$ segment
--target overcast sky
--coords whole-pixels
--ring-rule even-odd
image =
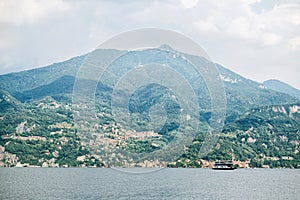
[[[111,37],[122,32],[143,27],[154,27],[175,30],[193,39],[206,51],[212,60],[246,77],[260,82],[272,78],[279,79],[300,89],[300,9],[300,0],[175,0],[157,1],[143,0],[117,0],[113,1],[105,0],[101,1],[71,0],[67,1],[59,0],[0,0],[0,74],[43,66],[89,52]]]

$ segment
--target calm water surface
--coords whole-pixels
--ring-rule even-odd
[[[214,171],[210,169],[167,169],[145,174],[134,174],[124,173],[110,169],[68,168],[0,168],[0,199],[88,199],[257,199],[300,199],[300,170],[286,169],[240,169],[233,171]]]

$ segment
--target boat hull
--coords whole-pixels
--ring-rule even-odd
[[[235,170],[237,168],[212,168],[212,170]]]
[[[215,162],[215,163],[212,167],[213,170],[232,170],[236,169],[236,166],[232,163],[234,162],[230,160],[228,161],[219,161],[221,160]]]

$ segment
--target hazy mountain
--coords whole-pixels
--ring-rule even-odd
[[[180,106],[174,93],[167,88],[158,84],[151,84],[140,87],[131,96],[128,106],[131,118],[128,122],[131,126],[126,127],[117,124],[112,115],[111,103],[113,90],[118,82],[119,77],[123,77],[127,72],[144,63],[155,63],[161,66],[167,65],[178,72],[184,79],[188,81],[197,95],[197,100],[201,109],[199,114],[202,128],[208,130],[211,116],[210,94],[204,79],[196,76],[191,65],[186,59],[193,59],[201,68],[204,73],[208,70],[212,63],[204,58],[192,55],[182,54],[185,58],[178,56],[174,56],[172,48],[165,45],[161,49],[127,52],[110,49],[97,50],[85,55],[37,69],[1,75],[0,82],[0,166],[14,166],[18,162],[33,165],[58,166],[66,165],[71,166],[99,166],[103,165],[130,166],[132,161],[119,154],[119,149],[125,149],[136,153],[151,152],[164,147],[173,139],[177,132],[182,132],[183,129],[177,130],[180,126]],[[217,148],[204,159],[210,160],[217,159],[228,159],[231,155],[227,149],[232,149],[236,158],[243,161],[249,159],[253,161],[253,165],[265,163],[261,156],[278,158],[283,163],[273,162],[273,166],[295,167],[295,163],[299,160],[297,152],[299,141],[299,108],[298,99],[287,94],[275,91],[261,84],[243,77],[227,69],[220,65],[216,64],[220,77],[223,82],[227,100],[226,117],[226,125],[220,135],[219,145],[223,148]],[[79,68],[88,59],[89,64],[104,64],[118,55],[123,55],[121,59],[116,60],[104,71],[99,83],[97,78],[76,80],[85,85],[97,85],[95,92],[96,98],[95,107],[96,115],[89,115],[89,120],[83,119],[83,123],[76,127],[74,118],[80,114],[80,110],[88,109],[87,105],[71,105],[74,84]],[[178,165],[193,166],[200,160],[196,153],[201,145],[203,135],[199,132],[192,145]],[[151,124],[151,108],[157,104],[162,105],[166,110],[167,119],[164,123],[161,130],[155,128],[155,124]],[[98,147],[97,142],[102,141],[108,147],[100,150],[104,153],[100,156],[91,153],[87,147],[90,143]],[[104,134],[104,139],[91,134],[90,123]],[[138,137],[148,130],[154,131],[146,141]],[[128,95],[126,90],[117,90],[120,95]],[[79,137],[78,133],[88,132],[87,137]],[[93,74],[95,69],[89,69],[83,73]],[[266,151],[260,146],[267,146]],[[293,157],[294,161],[285,158]],[[282,156],[277,152],[283,152]],[[129,129],[134,126],[134,130]],[[105,162],[110,159],[110,163]],[[114,158],[109,157],[113,154]]]
[[[66,61],[39,68],[19,72],[15,73],[11,73],[0,76],[0,88],[10,92],[12,94],[19,92],[22,92],[34,89],[35,88],[52,83],[63,76],[76,76],[79,67],[85,56],[78,56],[80,57],[75,57]]]
[[[271,79],[272,80],[268,80],[264,82],[263,81],[263,85],[272,90],[280,92],[285,93],[298,98],[299,100],[300,98],[300,90],[297,89],[291,86],[290,85],[279,80]]]
[[[69,76],[76,77],[78,70],[86,58],[91,55],[98,58],[97,62],[105,61],[108,57],[114,55],[119,54],[123,51],[106,49],[107,50],[96,50],[90,53],[80,56],[78,56],[62,62],[52,64],[48,66],[33,69],[19,72],[0,75],[0,88],[10,92],[11,94],[20,93],[37,88],[41,86],[47,85],[65,76]]]
[[[97,50],[86,55],[73,58],[69,60],[41,68],[15,73],[0,75],[0,88],[9,92],[20,101],[36,100],[46,96],[51,96],[57,99],[70,99],[75,78],[78,70],[85,58],[96,58],[98,62],[105,62],[109,57],[120,54],[123,52],[116,50]],[[292,103],[296,102],[297,99],[285,94],[268,89],[259,83],[247,79],[227,69],[220,65],[216,65],[220,73],[220,77],[224,83],[227,99],[227,118],[230,122],[240,113],[251,108],[266,105],[274,105]],[[103,75],[101,86],[106,86],[112,88],[117,81],[115,77],[121,77],[126,70],[143,62],[152,62],[164,64],[164,60],[175,60],[168,64],[175,68],[188,80],[193,84],[197,94],[201,99],[199,99],[200,107],[204,110],[209,110],[209,103],[210,99],[208,90],[203,79],[196,82],[193,79],[192,72],[187,72],[189,63],[178,57],[176,58],[170,57],[167,51],[153,50],[130,53],[125,59],[114,62],[110,69],[115,75],[113,78],[109,73]],[[191,57],[201,64],[201,67],[209,66],[209,61],[202,57]],[[169,51],[172,48],[167,45]],[[166,45],[161,47],[166,49]]]

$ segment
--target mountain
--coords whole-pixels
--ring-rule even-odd
[[[278,92],[289,94],[289,95],[297,98],[300,99],[300,90],[297,89],[291,86],[290,85],[279,80],[272,79],[270,80],[264,81],[263,84],[265,86],[268,88]]]
[[[65,75],[67,76],[63,76],[48,84],[43,85],[30,90],[27,90],[21,93],[22,92],[15,92],[14,95],[17,99],[23,102],[38,99],[42,99],[43,97],[50,96],[55,99],[62,101],[64,99],[68,99],[69,102],[71,98],[69,94],[73,93],[73,87],[75,79],[73,76],[71,76]]]
[[[57,99],[65,100],[70,98],[73,92],[72,87],[79,68],[86,58],[97,59],[95,62],[105,62],[110,57],[124,53],[118,50],[105,49],[103,50],[97,50],[85,55],[73,58],[63,62],[54,64],[44,67],[26,71],[2,75],[0,77],[0,88],[7,91],[20,101],[26,101],[37,100],[47,95]],[[220,65],[215,64],[220,73],[220,77],[224,84],[227,100],[227,122],[232,121],[239,114],[251,108],[266,105],[275,105],[293,103],[299,101],[286,94],[265,88],[262,84],[247,79],[227,69]],[[125,74],[123,70],[118,69],[125,69],[132,66],[136,66],[143,62],[154,62],[163,65],[165,60],[174,60],[173,63],[167,63],[171,66],[177,69],[188,80],[193,84],[197,94],[201,98],[199,101],[200,107],[204,110],[203,115],[210,115],[209,106],[210,96],[204,80],[199,79],[197,83],[193,79],[192,73],[184,70],[189,69],[189,64],[179,57],[173,58],[168,52],[159,50],[140,51],[129,53],[125,60],[115,61],[110,68],[116,76],[105,75],[100,85],[113,88],[116,81],[116,77],[120,77]],[[192,56],[183,54],[189,56],[197,62],[200,63],[202,68],[209,66],[211,62],[202,57]],[[168,45],[167,50],[172,49]],[[92,71],[85,73],[93,73]],[[94,60],[89,61],[94,63]],[[163,48],[166,48],[164,44]]]
[[[133,94],[121,87],[114,91],[119,81],[119,77],[124,77],[129,74],[129,80],[138,80],[136,76],[130,74],[136,66],[140,67],[144,63],[154,63],[160,66],[167,65],[179,73],[186,80],[195,91],[200,108],[200,113],[193,116],[186,116],[187,120],[199,117],[201,129],[193,132],[194,140],[189,147],[183,146],[187,151],[180,160],[175,163],[176,166],[201,166],[199,154],[196,154],[203,142],[203,131],[211,129],[209,124],[212,115],[211,100],[210,92],[203,77],[194,75],[193,67],[185,58],[191,59],[199,65],[204,74],[213,63],[204,58],[186,54],[182,56],[174,56],[173,49],[169,46],[162,46],[162,49],[153,49],[129,52],[110,49],[102,49],[59,63],[36,69],[15,73],[0,75],[0,166],[30,165],[47,166],[145,166],[142,155],[158,151],[173,143],[174,138],[190,128],[189,124],[185,127],[181,126],[181,108],[175,93],[166,86],[150,83],[139,87]],[[297,147],[293,145],[299,141],[299,130],[298,99],[287,94],[269,89],[261,84],[243,77],[219,65],[215,64],[220,74],[217,78],[221,80],[224,85],[227,101],[225,127],[217,132],[220,140],[214,150],[202,159],[210,161],[216,159],[227,159],[234,154],[236,159],[241,161],[252,160],[251,166],[263,166],[256,163],[266,164],[261,157],[275,157],[284,161],[272,163],[271,167],[283,166],[288,167],[298,167]],[[117,59],[107,67],[101,77],[85,78],[89,76],[77,76],[81,67],[89,64],[100,66],[107,63],[110,59],[122,55],[121,59]],[[115,122],[112,108],[113,92],[119,93],[121,97],[131,97],[125,106],[129,111],[129,119],[120,112],[117,113],[123,123]],[[82,102],[72,104],[72,97],[75,83],[85,86],[95,85],[93,92],[96,101],[89,105],[90,100],[85,94],[78,97]],[[262,144],[257,141],[264,137],[263,144],[270,148],[264,152],[259,150]],[[134,160],[122,153],[125,150],[134,154],[138,153]],[[97,74],[97,68],[86,69],[85,74]],[[164,163],[149,159],[153,166],[160,166]],[[158,117],[161,128],[151,121],[153,117]],[[281,148],[284,155],[270,153]],[[282,143],[280,138],[288,137],[288,143]],[[292,156],[294,161],[285,161],[285,155],[289,160]],[[166,115],[165,121],[161,115]],[[173,152],[177,149],[167,149]],[[232,149],[230,155],[227,149]],[[142,75],[140,81],[144,81]],[[156,105],[158,109],[153,110]],[[164,75],[169,75],[163,71]],[[94,111],[90,112],[91,107]]]
[[[298,102],[299,100],[287,94],[268,89],[263,85],[259,83],[245,78],[219,65],[217,65],[218,68],[224,83],[226,93],[227,101],[228,113],[232,113],[227,115],[227,122],[230,122],[236,118],[240,114],[252,108],[268,105],[277,105],[293,103]]]
[[[289,105],[266,106],[252,109],[244,113],[232,122],[223,127],[222,132],[218,133],[219,137],[214,149],[209,153],[203,159],[210,161],[221,160],[230,160],[232,159],[241,161],[252,167],[289,167],[300,168],[300,149],[299,145],[300,137],[300,104],[291,104]],[[203,139],[201,135],[196,137],[193,143],[179,161],[174,165],[185,167],[197,167],[203,161],[198,157]]]
[[[99,60],[106,60],[108,56],[119,54],[123,51],[106,49],[104,50],[96,50],[87,54],[80,56],[78,56],[62,62],[52,64],[48,66],[33,69],[19,72],[0,75],[0,88],[9,92],[14,96],[16,94],[35,89],[42,86],[50,84],[65,76],[66,77],[73,77],[75,78],[80,67],[88,56],[99,57]]]
[[[81,141],[80,137],[76,135],[77,129],[72,121],[73,112],[70,108],[70,104],[58,102],[48,97],[29,104],[25,103],[21,107],[11,107],[5,111],[1,111],[0,130],[0,166],[24,166],[31,165],[55,167],[60,166],[107,166],[106,160],[105,156],[100,156],[89,151]],[[197,135],[191,145],[186,150],[182,157],[170,166],[183,167],[201,167],[204,160],[212,162],[216,160],[233,159],[246,163],[251,167],[290,167],[299,168],[300,158],[299,150],[300,130],[300,104],[289,104],[291,105],[266,106],[252,109],[244,113],[232,122],[226,125],[221,132],[218,132],[218,140],[215,146],[211,152],[203,158],[199,157],[199,152],[204,138],[202,134]],[[101,124],[105,125],[103,130],[105,130],[110,142],[119,141],[122,137],[122,130],[111,122],[107,114],[102,113]],[[155,149],[162,141],[152,139],[149,143],[136,140],[128,140],[128,150],[141,151]],[[108,154],[109,157],[113,154]]]
[[[0,90],[0,112],[5,112],[5,111],[10,109],[13,108],[17,108],[21,106],[21,103],[7,92],[8,91]]]
[[[27,165],[56,167],[61,166],[102,166],[101,162],[84,147],[80,141],[80,139],[76,133],[76,130],[72,121],[72,112],[70,109],[70,104],[60,103],[49,97],[28,104],[23,104],[19,107],[1,104],[0,121],[0,166],[4,166],[8,167],[13,166],[27,166]],[[9,94],[6,91],[6,100]]]

